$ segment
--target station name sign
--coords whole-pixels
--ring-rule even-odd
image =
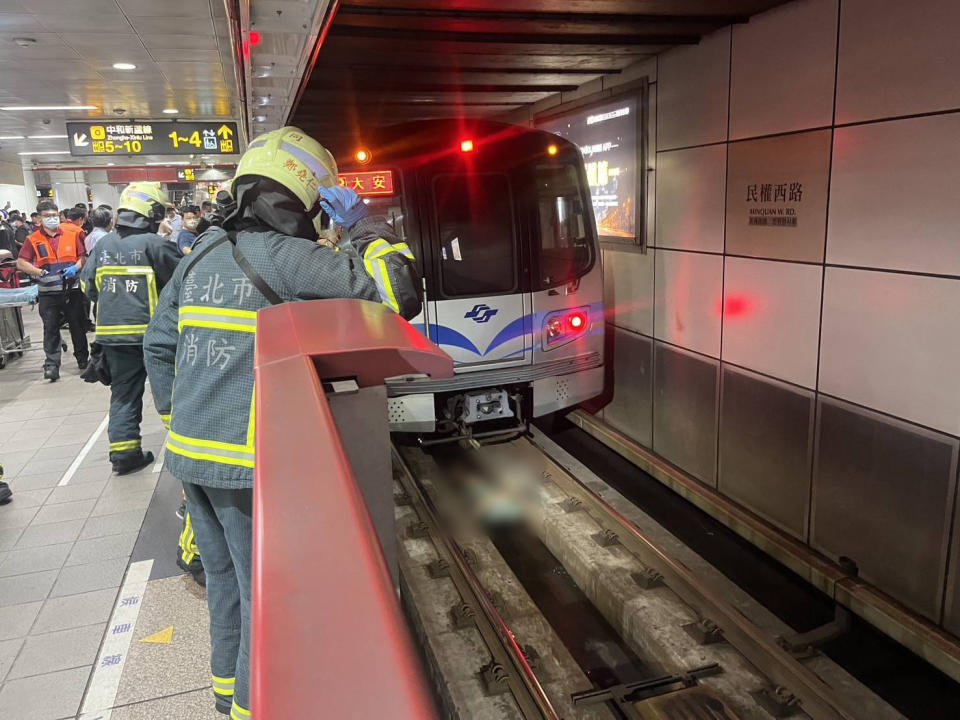
[[[338,179],[340,185],[351,188],[360,196],[389,196],[395,194],[392,170],[375,170],[373,171],[351,172],[340,172]]]
[[[124,122],[111,120],[94,122],[66,122],[71,156],[152,155],[231,154],[238,152],[237,123],[214,121],[206,122],[134,121]]]

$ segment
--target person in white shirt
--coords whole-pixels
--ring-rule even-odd
[[[101,205],[90,212],[88,218],[92,224],[93,228],[86,238],[85,243],[88,253],[92,253],[95,246],[99,239],[111,231],[113,226],[113,216],[111,210],[106,206]]]

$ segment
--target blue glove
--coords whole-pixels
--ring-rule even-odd
[[[69,279],[74,279],[80,270],[79,265],[75,264],[68,267],[62,271],[64,278]]]
[[[368,214],[367,207],[353,189],[337,185],[329,188],[320,187],[319,192],[322,198],[320,202],[321,207],[331,218],[334,222],[343,227],[349,229]]]

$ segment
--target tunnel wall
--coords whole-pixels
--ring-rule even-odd
[[[952,0],[799,0],[704,38],[698,45],[674,49],[626,74],[649,76],[651,163],[646,253],[607,244],[603,259],[616,380],[612,402],[599,413],[604,421],[796,538],[835,559],[854,558],[864,578],[956,634],[960,632],[960,533],[955,527],[960,419],[960,88],[956,73],[960,63],[960,5]],[[608,78],[586,90],[607,91]]]

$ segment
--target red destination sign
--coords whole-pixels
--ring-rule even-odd
[[[353,189],[361,196],[389,196],[395,194],[393,177],[391,170],[373,170],[375,171],[351,172],[340,172],[339,177],[339,184]]]

